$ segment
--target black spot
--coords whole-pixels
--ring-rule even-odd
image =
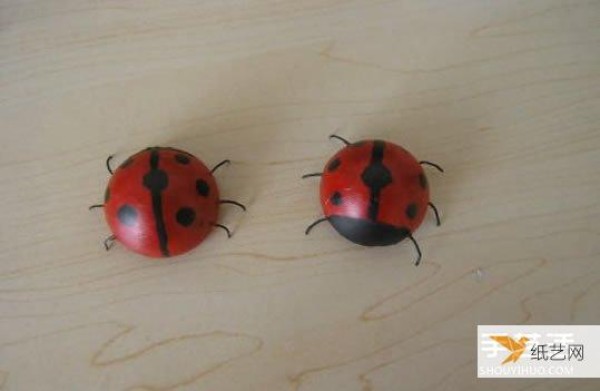
[[[175,160],[179,163],[185,165],[189,164],[190,160],[188,156],[181,154],[176,154],[175,156]]]
[[[416,217],[418,210],[418,208],[416,204],[414,203],[410,203],[406,208],[405,212],[407,217],[412,220],[413,219]]]
[[[333,172],[334,171],[340,166],[341,162],[339,158],[335,158],[328,166],[327,169],[329,172]]]
[[[207,182],[199,178],[196,182],[196,188],[198,195],[205,197],[209,195],[210,190],[209,186]]]
[[[124,162],[118,167],[122,169],[127,167],[131,165],[133,162],[135,160],[130,157],[124,161]]]
[[[390,170],[382,163],[385,145],[385,143],[381,141],[375,141],[373,147],[371,159],[370,163],[361,174],[361,178],[363,182],[373,193],[377,193],[392,182],[392,176]]]
[[[426,177],[424,173],[421,173],[419,176],[419,180],[420,186],[424,189],[426,189],[428,186],[428,182]]]
[[[105,203],[109,201],[110,197],[110,190],[108,186],[105,190],[104,197],[104,201]]]
[[[336,205],[340,205],[342,202],[342,196],[339,192],[335,192],[331,197],[330,199],[332,204]]]
[[[153,169],[143,177],[143,185],[151,191],[158,193],[164,190],[168,185],[168,175],[164,171],[157,169]]]
[[[133,207],[127,204],[123,204],[118,210],[117,215],[120,222],[124,225],[129,226],[133,226],[136,224],[138,215],[137,210]]]
[[[372,192],[378,192],[385,187],[389,185],[392,181],[392,177],[391,173],[387,167],[380,163],[376,162],[371,164],[365,169],[361,175],[361,178],[364,184],[371,189]]]
[[[185,227],[186,227],[190,226],[193,222],[195,218],[195,213],[193,209],[188,207],[183,207],[178,210],[176,214],[176,219],[179,224]]]

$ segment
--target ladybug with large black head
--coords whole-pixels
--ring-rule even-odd
[[[437,226],[441,223],[437,209],[430,199],[428,182],[422,165],[429,165],[443,172],[439,165],[426,161],[419,161],[403,147],[390,142],[378,140],[367,140],[351,143],[339,136],[331,135],[347,145],[328,160],[322,172],[304,175],[303,178],[316,176],[321,177],[320,198],[324,216],[313,223],[306,230],[306,235],[318,224],[325,221],[330,222],[337,232],[352,242],[366,246],[385,246],[398,243],[407,238],[413,242],[418,254],[415,264],[418,265],[421,259],[421,251],[412,234],[421,224],[429,207],[434,210]]]
[[[106,188],[104,204],[92,205],[90,209],[103,206],[106,220],[113,234],[104,241],[107,251],[116,240],[132,251],[151,257],[167,257],[183,254],[200,244],[214,227],[221,227],[231,236],[230,230],[225,226],[217,223],[220,204],[227,203],[236,205],[245,210],[245,206],[235,201],[220,199],[218,186],[213,175],[216,169],[230,161],[225,159],[210,171],[202,161],[186,151],[167,147],[149,147],[127,158],[113,173],[110,163],[112,156],[107,159],[106,166],[112,176]]]

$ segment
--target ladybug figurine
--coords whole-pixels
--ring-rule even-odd
[[[304,175],[303,178],[321,176],[320,191],[320,200],[325,217],[318,219],[306,229],[307,236],[318,223],[328,221],[337,232],[352,242],[366,246],[385,246],[398,243],[407,237],[414,245],[418,255],[414,265],[419,265],[421,258],[421,251],[412,233],[421,225],[429,206],[433,210],[438,227],[440,223],[438,211],[434,204],[430,202],[428,182],[421,165],[429,165],[443,172],[439,165],[426,161],[418,161],[406,150],[400,146],[386,141],[376,140],[365,140],[352,143],[337,135],[329,136],[342,141],[346,146],[332,157],[325,166],[323,172]]]
[[[219,199],[219,191],[213,173],[230,160],[224,160],[210,170],[199,159],[187,152],[175,148],[151,147],[138,152],[127,159],[113,172],[110,165],[112,154],[106,161],[107,169],[112,176],[106,188],[103,205],[91,205],[90,209],[103,207],[106,220],[113,234],[103,242],[108,251],[117,240],[130,250],[151,257],[167,257],[183,254],[200,244],[214,227],[221,227],[230,238],[231,233],[227,227],[217,223],[219,204],[234,204],[246,211],[245,206],[235,201]]]

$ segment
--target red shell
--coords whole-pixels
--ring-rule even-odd
[[[105,216],[108,224],[116,239],[132,251],[151,257],[175,256],[187,252],[201,243],[211,230],[218,217],[219,193],[215,179],[208,168],[197,158],[187,152],[171,148],[154,147],[143,150],[131,156],[115,171],[108,184],[105,195]]]
[[[420,164],[407,150],[393,143],[376,140],[365,140],[347,146],[334,155],[327,163],[323,171],[320,189],[320,199],[324,214],[340,234],[357,243],[365,245],[382,245],[393,244],[403,239],[418,228],[426,215],[429,201],[429,191],[426,177]],[[383,238],[389,234],[394,237]],[[340,224],[340,217],[345,218]]]

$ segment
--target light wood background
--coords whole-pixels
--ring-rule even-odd
[[[0,2],[1,91],[0,216],[0,390],[371,390],[598,390],[598,380],[476,380],[476,324],[596,324],[600,322],[600,2],[587,0],[423,1],[325,0],[88,1],[4,0]],[[104,157],[116,152],[116,163],[140,149],[154,144],[186,148],[210,165],[229,157],[234,163],[217,174],[223,196],[247,203],[248,213],[224,205],[220,219],[236,232],[230,241],[218,230],[189,255],[154,263],[117,246],[107,254],[100,243],[109,233],[101,211],[87,212],[88,205],[101,201],[107,178]],[[443,225],[437,229],[431,215],[416,234],[424,253],[423,264],[415,269],[411,244],[369,249],[347,243],[325,224],[305,238],[303,229],[320,215],[318,179],[300,180],[302,174],[318,170],[341,145],[326,138],[334,131],[352,140],[378,137],[404,145],[418,157],[443,164],[446,174],[429,171],[433,200],[442,211]]]

